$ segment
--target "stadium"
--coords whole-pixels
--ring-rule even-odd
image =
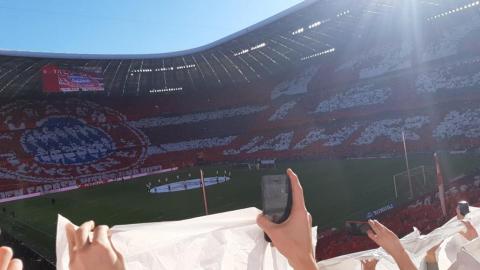
[[[414,226],[427,234],[445,223],[437,192],[437,173],[434,153],[439,153],[439,162],[446,186],[446,210],[449,218],[454,217],[456,204],[460,199],[480,207],[480,2],[471,0],[392,1],[388,0],[312,0],[303,2],[246,29],[204,46],[184,51],[156,54],[71,54],[0,50],[0,224],[3,242],[15,249],[27,269],[56,269],[55,245],[58,213],[78,224],[93,219],[98,224],[114,225],[172,221],[204,216],[205,211],[199,179],[204,171],[209,214],[214,214],[250,207],[262,208],[260,186],[261,176],[282,173],[290,167],[300,176],[307,207],[317,228],[316,260],[320,261],[377,247],[362,236],[350,236],[344,229],[345,221],[377,218],[400,236],[408,234]]]

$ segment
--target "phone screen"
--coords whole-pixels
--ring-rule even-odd
[[[369,222],[355,221],[347,221],[346,224],[346,229],[349,234],[357,236],[366,236],[369,229],[370,230],[372,229],[368,223]]]
[[[263,212],[272,222],[277,223],[281,223],[287,219],[290,213],[291,203],[291,190],[290,183],[286,175],[270,175],[262,177],[262,192]]]

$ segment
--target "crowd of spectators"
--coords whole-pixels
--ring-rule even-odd
[[[275,121],[284,119],[287,115],[290,110],[294,108],[297,104],[297,101],[293,100],[291,101],[290,101],[281,105],[271,116],[268,120],[272,122]]]
[[[451,185],[446,192],[446,201],[447,217],[443,217],[438,196],[438,192],[426,195],[409,204],[403,205],[375,217],[399,236],[404,236],[412,232],[414,227],[424,234],[429,233],[443,224],[449,218],[456,215],[457,202],[465,200],[469,202],[473,205],[480,205],[480,176],[466,176]],[[375,247],[374,243],[367,241],[365,236],[354,236],[350,234],[344,229],[333,228],[319,233],[320,238],[318,242],[316,252],[317,260],[323,260],[355,252],[371,249]]]
[[[432,136],[439,140],[448,139],[456,137],[476,138],[480,137],[480,109],[468,109],[460,112],[458,111],[453,111],[449,112],[434,130]]]
[[[480,57],[477,57],[466,60],[452,63],[445,65],[439,66],[430,70],[421,72],[418,76],[415,83],[416,90],[420,93],[433,93],[443,89],[459,89],[478,86],[480,83],[480,73],[478,69],[480,65]]]
[[[274,87],[271,93],[271,100],[275,99],[284,95],[288,96],[293,95],[303,94],[307,92],[309,83],[316,74],[319,68],[314,66],[315,67],[310,67],[302,71],[298,74],[295,74],[295,77],[283,81]]]
[[[351,69],[358,70],[360,79],[366,79],[382,75],[386,73],[410,67],[411,65],[410,57],[412,50],[412,44],[406,41],[397,43],[395,41],[390,44],[383,44],[371,47],[364,52],[356,55],[340,65],[336,69],[337,73],[339,71]]]
[[[383,75],[394,71],[408,68],[412,66],[413,52],[413,42],[407,38],[402,41],[396,40],[392,40],[390,44],[381,43],[380,45],[374,44],[367,48],[361,53],[357,53],[347,58],[347,60],[337,66],[335,70],[337,72],[352,70],[358,71],[359,79],[366,79]],[[461,52],[462,46],[462,41],[480,28],[480,18],[473,16],[470,23],[464,24],[458,24],[450,28],[440,29],[436,27],[435,36],[430,36],[421,47],[415,49],[419,51],[419,56],[418,63],[425,63],[452,56]],[[435,27],[434,23],[431,27]]]
[[[317,107],[314,113],[322,112],[323,113],[352,108],[363,106],[381,104],[385,102],[390,96],[393,91],[389,88],[377,88],[371,84],[366,84],[368,85],[355,86],[345,91],[344,93],[338,94],[326,100],[323,100]]]
[[[461,46],[461,41],[470,34],[476,30],[480,29],[480,19],[476,16],[472,16],[470,22],[466,24],[463,23],[456,25],[454,29],[450,29],[446,28],[441,32],[440,36],[428,42],[422,51],[421,58],[420,57],[421,62],[427,62],[451,56],[457,54]]]
[[[322,144],[325,146],[336,146],[341,144],[357,130],[359,125],[355,123],[350,126],[344,127],[333,133],[327,134],[325,129],[321,128],[315,128],[309,131],[305,138],[296,144],[292,149],[298,150],[303,149],[320,140],[326,141]]]
[[[158,117],[148,118],[136,121],[129,122],[131,125],[138,128],[142,128],[157,127],[173,125],[189,124],[198,122],[215,120],[231,118],[237,116],[243,116],[260,112],[265,110],[269,107],[265,106],[245,106],[243,107],[223,110],[207,112],[203,112],[170,117]]]
[[[414,49],[411,40],[393,40],[389,43],[375,44],[341,62],[332,69],[338,73],[354,71],[362,82],[338,82],[343,86],[310,93],[312,79],[319,74],[320,66],[313,64],[268,89],[271,100],[284,98],[278,107],[264,100],[255,103],[256,91],[249,91],[249,97],[238,99],[225,95],[212,101],[208,96],[197,100],[193,97],[183,103],[182,97],[150,104],[144,108],[122,108],[122,102],[115,104],[124,115],[90,101],[67,99],[53,102],[16,101],[1,107],[0,141],[7,142],[21,138],[23,150],[33,156],[27,158],[21,156],[23,162],[33,159],[42,163],[66,163],[64,158],[73,155],[77,158],[85,155],[88,162],[115,152],[126,156],[146,150],[148,158],[143,162],[156,164],[173,154],[177,156],[168,160],[187,160],[192,152],[208,150],[221,153],[215,157],[221,159],[227,156],[256,155],[261,158],[265,153],[283,152],[287,156],[299,155],[318,143],[323,147],[355,147],[355,152],[340,152],[346,156],[355,155],[360,148],[374,145],[385,153],[391,153],[391,144],[399,145],[404,140],[428,144],[433,140],[440,144],[452,139],[480,139],[480,110],[475,107],[463,108],[459,106],[443,108],[444,104],[435,104],[435,100],[427,102],[414,111],[394,103],[399,94],[393,85],[375,78],[419,64],[419,72],[410,90],[420,95],[402,101],[408,103],[421,95],[445,90],[453,96],[455,90],[480,87],[480,58],[467,55],[468,60],[453,60],[461,51],[463,40],[480,29],[480,19],[476,15],[467,23],[446,29],[427,41],[423,47]],[[402,248],[397,235],[404,236],[415,226],[424,233],[430,232],[445,222],[445,217],[440,213],[438,193],[427,195],[408,205],[404,205],[377,217],[381,222],[371,221],[368,236],[352,236],[342,229],[335,229],[322,232],[317,246],[316,259],[321,260],[380,246],[392,255],[401,269],[415,269],[405,254],[395,252]],[[294,192],[292,218],[280,225],[272,224],[261,215],[257,224],[269,235],[280,252],[288,258],[291,265],[298,269],[315,269],[309,231],[312,219],[306,210],[300,185],[294,173],[289,170]],[[114,249],[108,238],[108,228],[88,222],[78,228],[67,228],[72,269],[124,269],[123,256]],[[164,128],[173,127],[182,133],[184,127],[216,121],[220,123],[258,115],[266,112],[270,114],[262,121],[248,125],[242,122],[240,128],[246,132],[231,134],[231,130],[209,130],[207,126],[197,133],[189,132],[180,139],[152,144],[146,139],[137,143],[123,139],[113,142],[110,137],[125,130],[114,130],[120,125],[128,125],[139,130],[154,130],[161,134]],[[457,214],[456,202],[466,199],[473,204],[480,203],[480,176],[474,176],[449,187],[446,193],[448,217]],[[27,268],[30,262],[43,259],[3,232],[2,241],[12,246]],[[13,260],[7,248],[0,250],[0,270],[14,270],[22,268],[18,260]],[[71,120],[57,118],[53,125],[36,128],[55,115],[68,115],[82,119],[73,126]],[[15,177],[3,171],[2,166],[0,173],[2,188],[15,188]],[[5,151],[0,153],[0,166],[15,162],[5,142]],[[296,119],[289,117],[294,113],[310,120],[298,126]],[[403,118],[382,115],[391,112],[411,115]],[[365,108],[377,108],[386,105],[378,112],[367,114]],[[376,263],[363,262],[364,269],[374,269]],[[307,113],[297,114],[307,111],[303,105],[316,103]],[[438,109],[439,113],[426,113],[432,106]],[[405,74],[395,74],[397,80],[408,78]],[[423,133],[428,125],[431,133],[427,136]],[[467,232],[475,234],[466,221]],[[109,134],[97,129],[101,125]],[[256,133],[248,132],[254,126]],[[344,120],[351,117],[357,118],[350,121]],[[92,240],[87,236],[93,232]]]
[[[217,147],[222,147],[230,144],[237,136],[229,136],[220,138],[218,137],[186,141],[175,143],[162,144],[158,146],[150,146],[148,149],[148,154],[151,155],[167,153],[185,151],[190,151],[194,150],[207,149]]]
[[[390,256],[400,270],[417,270],[417,262],[404,247],[405,242],[398,238],[411,232],[414,226],[423,233],[428,233],[445,223],[447,217],[441,214],[439,203],[437,199],[432,199],[438,194],[431,194],[419,199],[414,203],[397,208],[376,217],[376,220],[368,220],[368,229],[365,236],[355,236],[342,229],[319,234],[315,253],[311,235],[312,219],[305,205],[302,188],[299,179],[291,169],[287,171],[292,189],[292,205],[288,220],[280,224],[274,224],[263,214],[258,215],[257,220],[258,227],[264,231],[270,238],[274,247],[285,257],[292,268],[296,270],[314,270],[318,269],[316,261],[354,252],[380,247],[386,254],[376,257],[360,258],[357,263],[365,270],[374,270],[380,259]],[[68,242],[68,267],[72,270],[96,269],[113,270],[125,270],[128,256],[119,252],[114,246],[111,240],[111,232],[108,226],[97,225],[92,221],[88,221],[77,227],[70,223],[66,224],[65,231]],[[454,216],[464,225],[464,229],[457,232],[467,244],[478,239],[478,230],[469,218],[469,213],[463,213],[457,202],[467,200],[474,204],[480,204],[480,175],[464,177],[451,185],[446,194],[448,217]],[[15,256],[23,259],[13,259],[14,254],[10,248],[4,247],[0,248],[0,266],[2,270],[20,270],[32,260],[43,260],[29,250],[23,250],[20,245],[6,235],[2,235],[4,241],[15,248]],[[428,268],[441,263],[437,258],[435,251],[447,237],[438,239],[439,244],[434,246],[423,255]],[[464,263],[461,258],[451,258],[454,265]],[[45,269],[50,269],[51,265],[44,261]],[[37,262],[36,266],[43,262]]]
[[[430,122],[429,117],[425,116],[416,116],[403,119],[387,119],[374,122],[366,127],[360,136],[355,142],[356,145],[361,145],[370,144],[374,142],[376,138],[383,136],[388,138],[394,142],[402,142],[402,135],[403,133],[406,139],[415,141],[420,139],[420,136],[413,131],[422,127]]]

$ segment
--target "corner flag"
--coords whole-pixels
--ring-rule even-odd
[[[200,170],[200,177],[202,189],[204,205],[205,213],[205,215],[208,215],[208,208],[206,192],[205,188],[204,175],[203,170]]]
[[[443,214],[445,218],[447,215],[445,199],[444,179],[443,176],[440,165],[439,158],[437,153],[434,153],[435,164],[436,166],[437,183],[439,191],[439,197]]]

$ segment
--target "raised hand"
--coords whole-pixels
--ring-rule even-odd
[[[67,224],[66,229],[69,249],[70,261],[69,266],[70,270],[88,270],[92,269],[105,270],[123,270],[125,269],[122,255],[115,250],[108,235],[109,230],[108,226],[103,225],[95,227],[93,220],[84,223],[76,230],[72,224]],[[93,230],[93,236],[90,241],[90,235]]]
[[[361,260],[362,268],[362,270],[375,270],[378,262],[378,260],[374,258],[370,258],[372,259],[365,259]]]
[[[0,250],[0,270],[21,270],[23,269],[23,265],[21,260],[17,259],[12,259],[13,257],[13,252],[11,248],[7,247],[1,247]]]
[[[416,267],[402,245],[397,235],[382,224],[375,220],[369,220],[369,223],[372,229],[368,231],[368,237],[381,247],[394,258],[397,264],[401,270],[416,270]]]
[[[273,223],[264,216],[260,214],[257,218],[257,223],[271,239],[273,244],[288,260],[290,265],[296,270],[310,270],[317,269],[313,252],[311,231],[312,223],[312,219],[306,208],[304,200],[303,191],[302,187],[296,174],[291,169],[287,169],[287,173],[289,177],[292,188],[292,209],[289,217],[283,224],[277,224]]]

